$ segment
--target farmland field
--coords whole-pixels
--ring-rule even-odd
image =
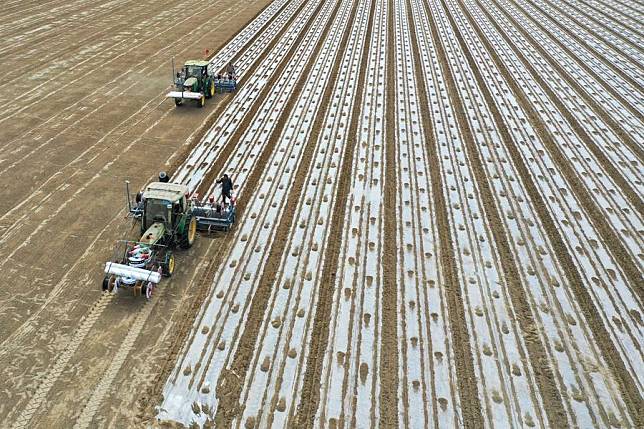
[[[0,274],[0,427],[229,427],[430,428],[472,427],[644,428],[644,2],[622,0],[247,0],[164,0],[6,1],[0,14],[0,102]],[[226,172],[235,182],[238,215],[233,230],[201,235],[191,249],[177,252],[177,271],[147,300],[122,289],[117,293],[101,292],[102,271],[116,240],[135,237],[139,227],[126,214],[124,182],[137,192],[162,170],[199,200],[222,193],[216,179]],[[240,86],[233,94],[218,94],[201,109],[188,105],[178,108],[164,96],[171,87],[171,63],[205,57],[213,74],[234,62]]]

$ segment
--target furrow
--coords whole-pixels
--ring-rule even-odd
[[[615,1],[613,2],[599,2],[595,0],[583,0],[582,4],[590,6],[589,10],[596,11],[592,15],[598,23],[604,25],[612,27],[613,31],[620,33],[622,29],[616,27],[612,25],[616,22],[630,32],[621,35],[628,38],[632,33],[638,37],[637,42],[641,43],[643,35],[642,26],[644,19],[644,14],[636,8],[628,8],[628,12],[626,12],[624,6]]]
[[[605,122],[592,111],[584,100],[583,93],[575,80],[569,81],[580,89],[576,90],[566,81],[566,72],[562,70],[558,72],[541,56],[529,53],[520,56],[528,63],[535,76],[558,110],[559,114],[572,128],[564,131],[575,132],[579,137],[579,141],[586,143],[577,149],[571,147],[570,159],[580,164],[581,169],[589,170],[591,164],[602,166],[603,172],[595,175],[594,181],[586,180],[589,187],[601,185],[608,190],[615,187],[622,190],[624,196],[608,197],[608,201],[613,200],[609,205],[614,208],[625,208],[625,213],[636,212],[642,214],[642,195],[637,186],[642,174],[641,167],[642,149],[637,142],[642,134],[640,130],[632,136],[628,135],[619,136],[613,132]],[[496,14],[498,23],[489,18],[499,33],[505,40],[508,46],[515,47],[517,51],[524,52],[532,45],[514,29],[512,24],[504,20],[492,5],[483,10],[489,14]],[[638,222],[624,216],[616,229],[621,230],[623,224],[627,228],[638,228]],[[633,253],[637,254],[637,244],[630,244]],[[506,28],[509,34],[498,31],[501,25]],[[624,197],[630,199],[630,204],[624,205]],[[643,129],[641,119],[636,127]],[[603,174],[611,177],[606,179],[602,181]],[[619,165],[619,170],[614,166]],[[484,25],[485,21],[478,25]],[[548,76],[545,80],[542,76]]]
[[[311,126],[312,130],[322,130],[319,134],[314,131],[310,137],[315,143],[306,166],[308,174],[302,176],[303,183],[296,182],[293,197],[297,202],[286,202],[288,223],[291,232],[288,237],[272,246],[275,258],[273,268],[265,273],[261,281],[275,286],[268,301],[264,306],[266,310],[249,371],[245,379],[240,402],[246,404],[242,415],[235,420],[238,427],[253,418],[259,426],[287,426],[294,417],[295,408],[301,395],[297,386],[306,368],[302,361],[306,354],[311,335],[310,322],[314,314],[321,264],[326,254],[330,224],[328,214],[333,210],[336,182],[333,177],[337,177],[346,139],[345,135],[353,104],[351,95],[355,90],[356,78],[354,73],[339,73],[339,70],[357,70],[360,54],[357,44],[358,31],[365,32],[367,10],[366,3],[347,2],[333,27],[333,37],[325,44],[313,73],[321,74],[315,96],[325,100],[331,100],[326,109],[315,116]],[[330,76],[339,76],[334,86],[329,83]],[[346,51],[345,57],[338,55],[342,46]],[[266,265],[271,266],[271,254]],[[349,5],[353,10],[349,18]],[[350,30],[343,27],[351,23]],[[292,212],[287,207],[295,208]]]
[[[586,349],[596,356],[597,361],[582,360],[582,364],[592,376],[592,382],[587,383],[601,396],[599,416],[613,422],[625,412],[619,410],[622,399],[614,394],[610,376],[602,382],[608,386],[603,389],[592,371],[593,365],[601,366],[604,358],[615,368],[617,379],[629,401],[641,387],[635,387],[624,365],[641,366],[641,353],[637,346],[641,341],[641,332],[638,326],[636,309],[640,306],[632,295],[620,272],[614,268],[615,261],[600,240],[578,206],[578,202],[572,198],[566,181],[549,166],[555,165],[542,144],[548,145],[548,133],[538,132],[541,128],[532,129],[529,123],[539,123],[536,112],[524,101],[526,97],[533,97],[534,93],[523,94],[524,85],[520,86],[507,77],[521,75],[520,71],[512,67],[499,73],[496,69],[501,63],[490,58],[490,54],[480,48],[480,42],[470,38],[468,46],[477,47],[487,92],[498,96],[502,94],[505,101],[498,101],[498,113],[514,136],[506,138],[508,148],[535,205],[536,211],[554,245],[556,254],[569,280],[567,284],[555,277],[549,282],[557,294],[558,306],[564,310],[565,315],[576,313],[587,321],[580,324],[585,328],[587,322],[591,327],[592,333],[574,337],[578,344],[586,336],[597,337],[597,344],[588,343]],[[479,10],[468,1],[468,10],[480,23]],[[563,349],[561,340],[553,341],[555,350]],[[616,409],[605,409],[607,402],[614,402]],[[575,297],[577,301],[562,306],[571,297]],[[500,51],[498,45],[491,45],[484,40],[488,50],[493,46]],[[536,221],[530,217],[525,217],[528,224]],[[561,286],[570,291],[565,294],[561,294]],[[615,306],[623,306],[622,312],[616,312]],[[575,331],[579,325],[576,320],[572,325]],[[564,241],[560,231],[567,231]],[[630,407],[632,418],[638,416]],[[638,371],[631,369],[629,373],[634,374]],[[601,286],[611,284],[614,288]],[[530,98],[530,103],[535,103],[534,99]]]
[[[602,63],[589,54],[585,48],[552,26],[545,27],[546,22],[536,10],[530,9],[528,14],[524,8],[519,13],[514,7],[521,8],[515,3],[509,6],[504,1],[504,8],[497,8],[507,16],[527,40],[531,40],[531,44],[536,46],[543,58],[549,58],[549,62],[586,101],[615,131],[622,139],[627,141],[631,150],[636,154],[640,160],[644,158],[640,145],[636,142],[644,139],[642,127],[643,109],[642,100],[633,89],[618,80],[617,76]],[[546,38],[550,35],[552,42]]]
[[[400,389],[406,389],[406,394],[399,393],[399,409],[406,411],[406,427],[447,427],[458,424],[459,396],[457,386],[454,356],[445,284],[445,269],[441,266],[440,231],[436,217],[430,214],[430,209],[438,204],[432,183],[431,157],[425,150],[429,138],[436,142],[445,131],[437,115],[430,111],[428,103],[437,101],[428,98],[428,87],[435,93],[435,82],[430,74],[428,38],[431,34],[426,21],[422,20],[418,3],[407,2],[406,6],[400,5],[398,9],[396,39],[397,92],[396,139],[399,143],[397,158],[398,171],[397,210],[397,234],[399,307],[401,314],[398,326],[400,354],[406,358],[399,363]]]
[[[378,320],[380,320],[380,332],[378,340],[380,348],[380,381],[381,385],[379,402],[381,406],[380,425],[384,427],[394,427],[406,423],[406,408],[398,401],[400,388],[404,381],[398,372],[400,361],[405,358],[399,352],[398,314],[399,308],[397,277],[397,269],[400,261],[397,256],[396,233],[396,219],[386,213],[395,213],[399,186],[397,182],[399,170],[396,160],[398,145],[394,138],[396,134],[395,128],[385,127],[385,124],[393,124],[396,120],[396,85],[391,85],[391,82],[399,82],[400,75],[393,65],[396,61],[396,54],[398,50],[395,31],[396,21],[401,5],[393,0],[388,2],[387,21],[387,45],[385,61],[385,81],[390,83],[382,88],[385,92],[385,114],[383,127],[384,131],[383,139],[384,151],[383,169],[384,177],[379,174],[372,180],[372,187],[378,184],[377,180],[383,180],[382,207],[375,206],[382,212],[375,211],[382,216],[381,232],[377,238],[383,241],[381,248],[381,288],[379,297],[381,308]],[[370,239],[369,245],[374,242],[373,228],[368,228]],[[377,174],[380,160],[374,160],[374,170]]]
[[[317,3],[300,1],[290,11],[297,11],[288,26],[283,33],[279,34],[276,43],[257,66],[247,80],[227,106],[215,123],[196,146],[174,175],[173,181],[177,183],[187,183],[191,192],[196,191],[203,183],[206,187],[211,185],[211,180],[208,180],[207,173],[212,170],[212,165],[238,129],[243,129],[240,125],[245,119],[248,114],[254,113],[254,118],[258,115],[265,117],[269,109],[265,107],[254,112],[251,108],[255,103],[262,103],[260,95],[265,95],[271,88],[267,85],[277,69],[287,59],[286,55],[292,48],[306,21],[316,8]],[[258,127],[251,131],[257,132]]]
[[[531,4],[543,13],[547,14],[552,21],[579,43],[586,46],[590,51],[613,69],[620,77],[636,88],[642,86],[642,64],[639,53],[632,52],[632,48],[606,34],[606,29],[600,26],[584,25],[584,17],[578,15],[576,11],[562,3],[553,4],[544,0],[521,0],[522,4]]]
[[[337,258],[328,253],[321,281],[328,282],[330,290],[324,294],[328,316],[321,312],[321,318],[328,327],[320,333],[315,329],[320,320],[317,316],[313,329],[319,336],[325,335],[326,344],[314,348],[320,388],[315,384],[311,387],[319,390],[315,420],[306,422],[313,426],[354,426],[364,424],[370,427],[378,427],[382,416],[379,397],[382,374],[380,370],[380,342],[382,275],[380,264],[383,247],[378,245],[382,232],[382,217],[384,129],[385,96],[384,81],[386,74],[387,33],[386,29],[388,2],[379,0],[369,8],[371,13],[362,17],[368,20],[358,51],[359,57],[354,60],[352,69],[359,79],[354,93],[345,95],[353,98],[352,112],[346,138],[354,144],[346,145],[340,171],[349,179],[338,186],[336,193],[337,205],[345,208],[335,212],[332,220],[336,229],[330,231],[330,237],[338,237]],[[350,104],[348,100],[339,98],[339,102]],[[330,271],[338,274],[329,277]],[[373,200],[368,197],[373,190]]]
[[[601,13],[596,13],[597,8],[589,7],[588,2],[584,1],[576,2],[571,2],[564,0],[563,3],[576,10],[582,17],[583,22],[595,31],[600,28],[599,33],[606,34],[606,38],[622,46],[630,44],[631,52],[635,53],[634,59],[642,60],[642,44],[644,40],[642,36],[642,28],[640,23],[639,28],[631,26],[618,19],[615,14],[611,14],[607,17]],[[637,12],[632,15],[639,15],[641,19],[641,14]],[[620,42],[616,40],[620,38],[624,45]]]
[[[521,283],[526,281],[524,261],[517,262],[516,249],[509,246],[506,229],[495,196],[499,192],[503,193],[506,185],[498,182],[492,190],[488,177],[489,172],[483,162],[477,148],[495,144],[499,138],[493,131],[495,126],[484,103],[473,101],[482,98],[479,88],[473,84],[472,73],[466,62],[449,14],[443,8],[436,7],[432,11],[442,35],[440,42],[443,46],[447,87],[443,89],[454,102],[452,114],[447,106],[433,104],[436,112],[446,109],[448,126],[457,130],[439,130],[441,145],[441,162],[444,166],[446,179],[446,197],[450,203],[451,228],[454,232],[454,252],[460,264],[460,285],[467,309],[469,328],[475,341],[472,347],[478,369],[477,381],[480,399],[485,408],[484,417],[488,423],[509,427],[538,424],[545,425],[546,413],[563,414],[559,393],[553,385],[553,371],[540,338],[534,336],[535,319],[527,306]],[[566,425],[566,420],[560,420],[559,425]],[[433,98],[440,96],[433,90]]]
[[[531,52],[525,52],[525,48],[502,34],[498,36],[490,28],[488,36],[500,38],[495,47],[506,63],[515,60],[521,60],[522,72],[515,77],[533,88],[534,106],[539,106],[539,116],[551,134],[569,143],[550,146],[550,150],[563,160],[557,164],[565,173],[567,179],[579,184],[573,188],[581,200],[586,211],[592,215],[599,231],[614,253],[618,255],[623,270],[633,285],[640,283],[642,270],[637,264],[643,243],[637,232],[643,228],[641,217],[643,207],[640,187],[642,174],[640,162],[626,146],[621,144],[619,137],[610,132],[604,125],[595,125],[600,120],[593,120],[583,105],[573,101],[573,95],[561,96],[557,94],[568,94],[565,83],[556,78],[556,72],[543,63]],[[482,28],[488,21],[482,16],[477,25]],[[619,171],[615,165],[621,166]]]
[[[250,150],[247,146],[237,146],[232,148],[230,154],[225,157],[221,155],[211,168],[218,172],[222,170],[226,171],[233,169],[237,173],[234,177],[238,184],[242,181],[246,181],[245,186],[250,186],[249,194],[256,188],[259,175],[263,170],[253,168],[257,163],[266,162],[271,152],[263,150],[270,135],[270,130],[276,126],[278,119],[281,123],[279,112],[286,108],[285,99],[295,91],[297,79],[302,71],[308,57],[301,55],[311,49],[310,44],[298,45],[297,56],[289,62],[286,62],[273,71],[274,74],[265,86],[266,95],[257,99],[265,99],[264,104],[256,108],[257,114],[253,119],[262,122],[264,126],[251,129],[247,127],[239,128],[245,132],[233,141],[244,141],[251,142],[250,136],[255,134],[262,137]],[[237,204],[237,209],[241,211],[246,207],[246,201],[242,198]],[[195,328],[185,346],[196,340],[197,331]],[[260,69],[259,73],[255,73],[250,79],[264,78],[265,74]],[[240,165],[238,159],[245,156],[246,165]],[[308,19],[312,19],[310,10],[304,13]],[[212,181],[203,183],[212,187],[216,184]],[[304,22],[301,21],[298,28],[304,28]],[[291,76],[295,70],[299,71],[295,76]],[[181,368],[181,362],[178,362],[177,368]],[[273,108],[271,105],[276,103],[277,107]],[[179,374],[176,372],[174,382]],[[266,158],[262,160],[262,154]],[[267,111],[272,113],[266,115]],[[206,135],[204,139],[209,139]]]
[[[224,399],[228,389],[223,387],[224,380],[230,380],[225,369],[237,351],[244,324],[247,319],[255,291],[252,287],[254,279],[261,275],[271,242],[275,235],[275,226],[280,224],[280,211],[288,195],[304,149],[307,134],[298,132],[307,128],[307,115],[295,114],[288,109],[281,115],[285,120],[288,116],[290,122],[279,120],[280,126],[274,131],[265,133],[272,139],[271,151],[262,151],[267,155],[258,159],[265,168],[257,170],[257,189],[249,199],[242,219],[236,233],[231,253],[214,279],[212,292],[194,326],[195,330],[204,325],[210,327],[209,335],[194,336],[186,352],[191,358],[180,361],[195,365],[195,371],[191,377],[175,378],[166,387],[164,408],[170,413],[173,391],[207,404],[213,411],[218,410],[217,404]],[[337,11],[337,5],[328,3],[322,6],[315,22],[308,22],[309,31],[300,46],[304,51],[291,57],[294,64],[299,61],[308,63],[307,70],[312,66],[310,60],[320,48],[320,42],[328,21]],[[293,71],[289,65],[274,89],[275,92],[281,92],[283,86],[291,87],[305,74],[303,64]],[[216,397],[200,394],[205,385],[217,390]],[[231,415],[221,417],[230,418],[237,412],[230,407]],[[232,165],[236,164],[234,153],[229,160]],[[183,416],[182,421],[190,421],[193,417]],[[185,365],[177,367],[177,371],[184,369]],[[232,166],[228,165],[224,170],[229,171]],[[239,148],[238,153],[243,153],[243,148]],[[238,267],[237,262],[245,262]],[[231,270],[222,267],[236,268]]]
[[[306,359],[305,370],[300,372],[298,380],[299,392],[299,401],[294,418],[299,426],[312,427],[326,424],[326,416],[318,417],[317,413],[324,413],[323,407],[327,404],[323,393],[328,387],[323,379],[324,367],[330,340],[331,319],[336,320],[336,314],[332,308],[337,289],[337,267],[342,255],[340,249],[343,231],[345,227],[343,220],[350,209],[345,202],[346,196],[350,192],[351,174],[338,174],[337,186],[333,196],[334,208],[330,216],[328,240],[325,246],[321,273],[319,278],[320,284],[316,297],[315,311],[310,313],[307,322],[311,327],[312,334],[307,355],[303,356],[302,363]],[[351,85],[347,89],[353,91],[353,102],[342,102],[345,110],[348,103],[352,106],[344,111],[350,118],[347,131],[348,141],[341,153],[342,159],[339,163],[339,172],[353,171],[355,149],[358,145],[357,136],[360,119],[360,104],[356,101],[363,100],[367,83],[365,78],[372,56],[367,54],[369,45],[373,45],[373,31],[375,14],[373,5],[368,10],[368,24],[352,27],[355,32],[358,28],[363,41],[353,48],[361,57],[349,66],[342,66],[349,70],[348,77],[351,82],[356,82],[355,87]],[[324,132],[330,140],[334,136],[327,126]],[[338,423],[338,418],[329,418],[329,424]],[[336,94],[338,104],[340,104],[340,95]],[[371,75],[376,74],[375,69],[371,69]]]

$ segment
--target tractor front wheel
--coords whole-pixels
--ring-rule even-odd
[[[172,276],[173,273],[175,268],[175,258],[173,254],[170,254],[167,258],[166,262],[162,264],[162,272],[163,276],[168,277]]]

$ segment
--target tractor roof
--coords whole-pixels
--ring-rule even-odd
[[[187,66],[198,66],[202,67],[207,66],[210,64],[209,61],[201,60],[189,60],[185,62],[186,67]]]
[[[171,202],[175,202],[184,196],[188,192],[188,188],[186,185],[170,183],[156,182],[152,182],[147,187],[143,196],[146,199],[151,199],[166,200]]]

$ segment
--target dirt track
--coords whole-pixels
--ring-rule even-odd
[[[0,381],[0,427],[126,427],[170,421],[240,427],[454,427],[637,427],[643,425],[643,198],[643,4],[530,0],[394,0],[201,2],[195,0],[52,2],[8,2],[0,19],[0,99],[5,107],[0,114],[0,199]],[[227,171],[236,179],[240,216],[233,232],[200,238],[192,249],[180,254],[178,271],[151,300],[100,293],[101,267],[116,240],[134,233],[123,208],[123,180],[138,190],[163,168],[202,196],[218,192],[212,179]],[[219,95],[203,109],[177,108],[163,97],[169,86],[170,59],[202,58],[207,48],[218,67],[232,59],[239,67],[242,85],[235,95]]]
[[[203,240],[183,258],[186,262],[152,306],[128,296],[100,297],[100,263],[110,257],[112,242],[127,235],[131,222],[124,219],[123,181],[128,178],[136,189],[146,183],[174,155],[181,155],[184,142],[198,131],[217,103],[210,103],[201,111],[195,108],[178,110],[162,97],[171,79],[170,59],[202,58],[206,49],[213,53],[266,5],[266,1],[166,2],[103,1],[90,3],[53,1],[38,7],[42,2],[17,2],[3,7],[2,44],[3,57],[0,96],[5,107],[0,115],[2,147],[0,178],[9,185],[1,187],[1,244],[3,284],[0,300],[0,353],[3,364],[0,400],[0,425],[70,427],[82,415],[81,425],[89,423],[121,427],[131,424],[138,411],[137,402],[166,357],[166,348],[183,302],[187,301],[217,247]]]

